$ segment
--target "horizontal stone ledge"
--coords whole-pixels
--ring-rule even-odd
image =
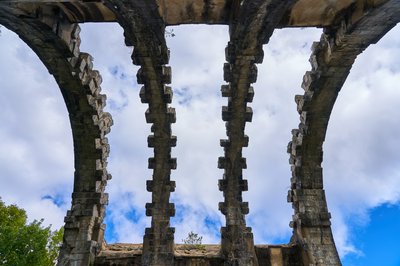
[[[146,203],[145,207],[146,209],[146,216],[152,216],[157,215],[164,216],[164,214],[169,215],[167,216],[171,217],[175,216],[175,207],[174,203],[168,203],[168,206],[166,210],[165,207],[162,207],[166,204],[154,203]]]
[[[175,263],[179,265],[195,265],[199,266],[214,265],[224,265],[224,260],[221,251],[221,245],[215,244],[202,244],[202,249],[193,248],[192,245],[184,244],[175,244],[173,250]],[[107,244],[96,257],[95,264],[104,265],[114,265],[113,262],[127,262],[122,265],[141,265],[141,258],[143,251],[143,244],[132,244],[118,243],[116,244]],[[282,266],[289,266],[291,262],[298,262],[299,253],[299,247],[294,244],[284,244],[278,245],[263,244],[254,246],[259,263],[264,263],[260,265],[274,265],[283,261],[286,263]],[[281,253],[280,259],[278,260],[271,254]]]
[[[229,167],[232,167],[232,163],[228,158],[224,157],[219,157],[218,160],[218,168],[221,169],[225,169]],[[238,162],[239,162],[240,166],[242,169],[246,169],[247,167],[246,158],[242,157],[243,158],[240,158]]]
[[[153,148],[154,148],[157,142],[164,143],[168,142],[165,139],[161,139],[157,138],[153,135],[149,135],[147,139],[148,147]],[[169,140],[168,143],[170,146],[171,147],[175,147],[177,143],[177,137],[175,136],[171,136]]]
[[[169,123],[176,123],[176,113],[175,108],[168,107],[165,113],[152,113],[150,109],[147,109],[145,114],[146,122],[149,123],[155,123],[157,119],[162,119],[164,115],[165,116],[166,116],[168,124]]]
[[[226,225],[225,227],[221,227],[221,235],[227,236],[230,232],[238,229],[244,233],[248,234],[252,234],[252,228],[250,227],[244,227],[241,225]]]
[[[167,104],[172,102],[173,94],[172,88],[168,86],[164,85],[162,85],[161,90],[162,97],[164,102],[165,103]],[[149,103],[151,100],[151,96],[149,91],[148,93],[148,90],[146,86],[142,86],[140,90],[139,95],[140,98],[142,103]]]
[[[221,93],[222,97],[233,97],[233,93],[231,89],[230,85],[222,85],[221,88]],[[247,101],[245,102],[252,102],[254,97],[254,88],[251,86],[248,87],[248,92],[245,100]]]
[[[174,181],[168,181],[170,180],[162,181],[157,181],[157,182],[153,180],[147,180],[146,183],[146,188],[148,192],[153,192],[156,184],[160,187],[160,186],[166,188],[170,191],[168,192],[174,192],[176,187],[176,182]]]
[[[220,191],[226,191],[227,189],[228,182],[225,173],[223,179],[219,179],[218,182],[218,186]],[[240,191],[248,191],[248,181],[245,179],[240,179],[238,183],[238,184]]]
[[[245,215],[249,213],[249,207],[248,202],[239,202],[237,206],[228,207],[226,202],[219,202],[218,207],[218,208],[224,216],[225,215],[229,215],[228,213],[230,210],[230,213],[235,213],[239,212],[241,214]]]
[[[95,210],[94,210],[93,206],[98,204],[95,202],[89,202],[85,203],[83,202],[80,204],[85,204],[89,206],[83,206],[78,208],[74,208],[73,206],[71,213],[67,216],[74,216],[78,218],[77,223],[79,220],[80,222],[79,218],[84,217],[90,218],[91,217],[96,217],[100,214]],[[83,226],[82,225],[82,224],[83,223],[79,222],[79,227]],[[104,203],[103,205],[105,205]],[[85,208],[86,207],[88,208]]]
[[[311,188],[311,189],[302,188],[300,189],[293,189],[293,195],[299,197],[316,196],[325,197],[325,191],[322,189],[315,189]]]
[[[260,45],[255,48],[251,49],[252,50],[248,49],[247,50],[246,52],[245,49],[240,48],[239,49],[237,45],[240,43],[230,41],[226,47],[225,50],[225,58],[227,62],[234,63],[235,59],[239,58],[243,60],[244,59],[253,63],[255,63],[259,64],[263,62],[264,54],[264,52],[262,48],[262,45]]]
[[[107,193],[91,192],[73,192],[72,194],[72,198],[75,199],[97,199],[108,198],[108,194]]]
[[[323,168],[321,167],[315,167],[311,170],[305,169],[302,167],[300,167],[292,165],[291,167],[292,171],[292,176],[291,180],[292,186],[292,188],[295,183],[295,188],[299,190],[322,190],[323,188]]]
[[[143,64],[144,58],[156,58],[158,64],[163,65],[168,64],[170,57],[170,51],[167,47],[163,46],[158,46],[158,50],[156,54],[153,54],[149,53],[143,54],[143,52],[139,51],[138,48],[134,47],[131,57],[132,61],[133,64],[138,66]]]
[[[155,68],[151,69],[144,69],[142,66],[138,71],[136,76],[137,78],[137,83],[140,84],[145,84],[149,82],[150,81],[150,77],[148,77],[148,75],[147,71],[152,72],[152,71],[156,71],[155,75],[156,75],[159,80],[158,81],[162,84],[170,84],[171,82],[171,76],[172,72],[170,66],[159,65],[153,67]]]
[[[298,227],[330,227],[331,225],[330,218],[330,213],[319,213],[321,214],[312,215],[308,214],[308,216],[305,214],[297,214],[293,215],[293,220],[291,224],[289,225],[293,228]]]
[[[175,170],[177,167],[177,159],[175,158],[167,158],[158,163],[165,168],[162,169],[171,169]],[[148,168],[150,169],[154,169],[157,167],[157,163],[155,158],[153,157],[148,159]]]
[[[238,114],[238,112],[227,106],[222,106],[222,120],[226,122],[232,121],[234,114]],[[252,108],[250,107],[246,107],[244,115],[244,118],[246,122],[250,122],[252,121],[253,113]]]
[[[155,134],[157,131],[159,135],[160,133],[160,128],[161,130],[162,134],[171,135],[172,133],[171,126],[169,125],[164,126],[159,123],[155,123],[151,125],[150,130],[151,132]]]
[[[234,81],[233,79],[235,74],[233,69],[234,65],[235,64],[225,63],[223,69],[224,75],[224,79],[225,81],[230,83]],[[253,63],[251,63],[249,67],[248,76],[246,77],[247,81],[246,83],[255,83],[257,80],[258,71],[257,66]],[[237,75],[239,73],[238,71]]]
[[[231,141],[228,139],[221,139],[220,142],[220,146],[224,148],[229,148],[231,144]],[[249,137],[246,135],[244,135],[241,141],[242,147],[248,147],[249,141]]]
[[[173,235],[175,232],[175,228],[169,226],[169,222],[167,222],[164,227],[160,228],[163,232],[165,234]],[[152,227],[148,227],[146,228],[145,229],[145,235],[154,235],[155,233],[155,229]]]

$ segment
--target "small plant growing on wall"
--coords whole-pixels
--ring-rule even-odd
[[[202,243],[202,236],[199,236],[198,234],[191,231],[190,233],[189,231],[187,238],[182,240],[186,249],[205,249],[205,247]]]
[[[168,37],[175,37],[176,36],[174,32],[174,29],[167,30],[166,28],[165,32],[165,36]]]

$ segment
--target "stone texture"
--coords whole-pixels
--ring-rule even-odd
[[[294,230],[293,242],[298,244],[308,253],[303,260],[312,265],[341,265],[335,246],[330,227],[330,214],[327,207],[325,195],[323,188],[323,173],[321,165],[323,158],[323,144],[331,112],[339,92],[349,73],[353,63],[357,56],[371,44],[376,42],[400,20],[400,1],[388,1],[377,8],[370,6],[371,10],[365,10],[365,15],[361,18],[359,13],[348,11],[341,20],[325,29],[320,41],[313,44],[310,60],[312,70],[307,72],[304,76],[302,86],[305,91],[304,95],[294,97],[300,117],[299,128],[292,131],[293,138],[288,147],[292,172],[291,189],[288,194],[288,200],[292,205],[295,212],[291,225]]]
[[[400,2],[396,0],[349,0],[327,1],[305,0],[255,0],[249,1],[229,0],[137,0],[133,1],[117,0],[88,1],[72,0],[1,0],[0,5],[0,23],[19,35],[39,57],[58,83],[69,113],[74,144],[75,169],[71,208],[65,218],[65,232],[58,265],[153,265],[157,266],[190,265],[341,265],[332,236],[330,218],[323,185],[323,144],[332,108],[356,57],[371,44],[375,43],[400,21]],[[227,139],[219,141],[225,153],[218,160],[218,167],[224,171],[223,178],[217,182],[223,194],[225,200],[218,205],[227,222],[221,229],[221,244],[195,248],[174,244],[174,228],[170,228],[170,217],[175,215],[175,206],[168,200],[176,185],[170,177],[171,171],[177,167],[177,159],[171,157],[171,151],[178,139],[172,135],[171,126],[176,120],[175,109],[170,106],[174,92],[168,85],[171,81],[171,69],[168,65],[169,53],[165,39],[165,26],[187,23],[229,24],[230,40],[226,48],[226,62],[224,66],[224,80],[228,83],[221,86],[221,95],[229,100],[222,108],[222,120],[226,122]],[[292,132],[292,140],[288,146],[292,175],[288,201],[292,203],[294,213],[290,226],[294,229],[290,245],[254,246],[251,228],[246,226],[245,215],[249,213],[248,203],[242,201],[242,192],[250,189],[242,171],[248,166],[241,150],[249,145],[249,138],[245,133],[245,124],[252,121],[252,108],[247,104],[252,102],[256,90],[250,85],[257,80],[257,65],[263,61],[262,45],[267,44],[275,29],[288,26],[320,26],[325,28],[320,40],[313,45],[310,60],[312,69],[304,75],[302,86],[305,94],[294,96],[301,123]],[[116,21],[123,27],[126,46],[133,46],[132,62],[141,67],[137,74],[137,83],[143,84],[138,97],[149,106],[145,114],[146,122],[151,124],[151,135],[147,138],[148,146],[154,150],[154,156],[148,159],[148,167],[153,170],[153,175],[146,183],[146,190],[152,193],[152,201],[146,204],[146,215],[151,216],[151,227],[144,230],[143,244],[119,244],[107,245],[104,241],[104,219],[108,196],[104,191],[111,176],[107,171],[107,159],[110,148],[106,137],[113,122],[111,116],[103,111],[107,97],[101,93],[101,75],[94,70],[91,56],[80,51],[79,27],[76,22]]]
[[[362,15],[366,9],[378,6],[387,0],[337,0],[333,1],[309,0],[298,0],[294,6],[286,12],[279,22],[278,27],[325,27],[334,23],[338,16],[347,10],[353,10],[355,14]],[[233,7],[238,1],[226,0],[156,0],[158,7],[158,12],[167,25],[194,24],[229,24]],[[18,3],[19,7],[28,12],[35,12],[34,10],[45,4],[61,9],[71,23],[94,22],[113,22],[118,21],[118,15],[114,14],[107,6],[106,1],[90,0],[1,0],[5,3]]]
[[[181,244],[182,245],[175,245],[174,252],[174,265],[179,266],[216,266],[223,265],[224,261],[223,257],[221,255],[221,250],[219,245],[204,245],[199,248]],[[116,265],[120,266],[135,265],[141,265],[142,245],[136,244],[112,244],[103,249],[96,258],[95,265],[98,266],[105,266]],[[290,245],[256,245],[255,248],[256,255],[260,264],[264,266],[304,266],[298,259],[299,255],[299,251],[296,246]]]

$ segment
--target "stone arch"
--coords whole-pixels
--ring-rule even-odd
[[[248,146],[249,138],[245,133],[246,122],[252,122],[253,109],[246,104],[252,102],[254,95],[254,90],[251,84],[257,81],[257,69],[256,64],[262,63],[264,55],[262,45],[267,44],[275,29],[284,15],[293,5],[296,1],[272,1],[253,1],[245,2],[233,1],[231,19],[229,23],[229,31],[230,39],[225,50],[226,63],[224,65],[224,79],[228,84],[221,87],[222,97],[228,98],[228,105],[222,107],[222,118],[226,123],[227,138],[219,141],[224,150],[224,156],[218,158],[218,168],[224,170],[223,178],[218,180],[219,190],[223,192],[224,201],[219,203],[219,209],[225,217],[226,223],[221,229],[221,256],[225,259],[224,265],[259,265],[251,227],[247,227],[245,217],[249,212],[248,202],[243,202],[242,192],[248,190],[247,180],[243,178],[243,169],[247,168],[246,158],[242,157],[242,149]]]
[[[395,1],[390,1],[372,10],[368,10],[365,16],[360,19],[355,18],[350,14],[333,26],[325,29],[320,41],[313,44],[313,52],[310,58],[312,69],[304,75],[302,87],[305,91],[304,95],[295,97],[300,118],[299,128],[292,131],[293,137],[288,147],[292,172],[291,187],[288,197],[288,201],[292,202],[294,213],[292,222],[293,232],[292,242],[299,244],[302,252],[303,262],[315,265],[341,265],[340,261],[334,242],[330,226],[330,217],[323,188],[323,176],[321,164],[323,157],[322,149],[331,112],[339,92],[343,85],[357,56],[371,44],[375,43],[399,22],[400,10],[400,4]]]
[[[176,145],[176,137],[172,135],[171,124],[176,122],[175,109],[168,106],[172,100],[172,89],[165,85],[171,83],[171,68],[165,65],[169,63],[169,51],[166,45],[165,36],[165,24],[159,13],[156,1],[141,0],[128,2],[119,0],[109,0],[104,3],[115,13],[118,22],[124,30],[126,46],[134,46],[132,57],[133,64],[141,66],[137,74],[137,82],[144,85],[139,92],[142,103],[147,103],[149,107],[146,112],[146,122],[152,124],[151,129],[152,133],[148,138],[148,147],[154,148],[154,157],[148,159],[148,168],[153,170],[152,180],[146,180],[147,191],[152,192],[152,202],[146,204],[146,215],[151,217],[151,227],[145,229],[143,244],[142,265],[174,265],[174,228],[170,227],[170,217],[175,215],[175,205],[169,202],[170,195],[175,189],[175,182],[170,180],[171,170],[176,169],[176,158],[171,158],[171,148]]]
[[[79,27],[75,24],[70,24],[57,5],[51,7],[44,5],[32,12],[14,9],[9,5],[3,5],[0,9],[0,22],[18,34],[37,54],[58,82],[69,112],[75,149],[75,183],[71,210],[66,216],[66,230],[59,264],[85,265],[92,264],[98,250],[102,248],[104,227],[102,223],[107,199],[104,189],[109,177],[106,168],[109,147],[105,137],[112,122],[108,114],[103,112],[105,97],[99,94],[101,79],[98,73],[92,70],[91,56],[79,51]],[[303,263],[315,265],[341,265],[333,240],[322,179],[322,147],[330,114],[338,93],[346,78],[357,55],[381,37],[399,21],[400,3],[396,0],[375,1],[376,7],[366,6],[358,9],[351,5],[333,14],[332,19],[321,24],[317,22],[305,25],[327,26],[320,42],[315,44],[311,60],[313,69],[305,75],[303,85],[306,94],[296,97],[301,122],[298,129],[293,131],[293,139],[289,146],[293,174],[292,187],[288,197],[295,211],[292,223],[294,230],[292,245],[301,250]],[[219,184],[227,199],[220,206],[221,211],[230,219],[223,231],[221,256],[226,264],[257,265],[250,229],[245,227],[244,215],[248,212],[248,208],[241,198],[241,192],[247,190],[247,183],[242,179],[241,170],[246,167],[246,162],[241,153],[247,142],[244,132],[245,123],[251,121],[252,111],[245,105],[254,97],[250,85],[255,81],[257,74],[255,64],[263,59],[260,44],[265,44],[276,27],[301,24],[281,24],[294,0],[256,0],[252,1],[227,1],[233,5],[232,13],[223,22],[231,26],[231,40],[226,50],[227,63],[224,68],[224,78],[229,84],[222,87],[222,95],[228,98],[228,106],[222,108],[223,119],[227,122],[228,140],[220,141],[226,155],[219,160],[219,166],[231,177],[222,179]],[[174,215],[174,205],[168,202],[176,184],[170,178],[171,170],[176,167],[176,160],[170,156],[177,139],[171,133],[171,125],[175,120],[175,109],[168,107],[172,97],[172,90],[164,84],[170,83],[171,73],[167,66],[169,58],[164,36],[165,23],[159,13],[156,0],[125,1],[121,0],[103,0],[99,5],[105,3],[114,14],[125,31],[125,41],[128,46],[134,46],[132,57],[133,63],[142,66],[137,75],[139,84],[144,84],[140,94],[142,102],[150,104],[145,119],[152,124],[152,134],[148,139],[148,146],[154,148],[154,158],[149,158],[149,168],[153,169],[153,180],[147,181],[147,190],[153,193],[151,203],[146,204],[146,214],[152,217],[152,226],[145,231],[142,260],[142,265],[174,265],[173,238],[174,229],[170,227],[169,218]],[[207,18],[210,10],[207,6],[203,15]],[[239,239],[239,244],[234,243],[233,239]]]
[[[224,67],[224,79],[231,84],[222,87],[222,96],[229,98],[229,105],[222,109],[223,120],[227,122],[228,140],[222,140],[221,145],[225,151],[225,157],[220,157],[218,161],[219,168],[225,169],[225,177],[219,181],[220,190],[224,192],[226,201],[219,204],[221,212],[227,217],[227,226],[221,229],[222,233],[221,245],[226,264],[244,263],[257,265],[257,260],[253,244],[251,229],[246,227],[244,216],[248,211],[247,203],[241,201],[241,192],[248,189],[246,181],[242,179],[241,171],[246,165],[245,159],[241,157],[241,149],[246,146],[248,138],[244,134],[244,123],[251,121],[252,112],[250,107],[246,107],[246,102],[251,102],[253,94],[250,84],[255,82],[257,74],[255,63],[261,63],[263,55],[261,45],[267,42],[287,10],[293,5],[295,1],[287,1],[283,2],[271,0],[241,5],[236,3],[239,14],[235,14],[234,22],[230,24],[231,40],[226,50],[226,56],[228,63]],[[152,130],[154,134],[149,137],[148,141],[149,147],[154,147],[155,158],[149,158],[149,168],[154,169],[153,180],[147,181],[147,190],[153,192],[153,202],[146,205],[146,215],[153,216],[151,228],[146,229],[144,239],[142,261],[143,265],[155,265],[159,263],[166,265],[173,265],[173,235],[174,229],[169,227],[169,219],[174,213],[174,206],[168,202],[170,193],[174,190],[175,183],[170,180],[170,170],[176,167],[175,159],[170,157],[171,147],[175,145],[176,138],[171,135],[170,124],[175,121],[175,111],[167,106],[171,99],[171,90],[163,85],[170,82],[170,70],[163,65],[168,63],[169,56],[165,41],[164,31],[166,25],[158,12],[157,3],[153,1],[139,1],[128,3],[118,0],[111,0],[105,2],[116,15],[117,20],[124,29],[126,44],[135,48],[132,57],[133,63],[142,66],[137,75],[139,84],[144,84],[140,94],[142,102],[150,104],[146,116],[147,123],[153,123]],[[239,259],[232,254],[241,254]]]
[[[105,105],[105,96],[100,93],[101,77],[98,72],[92,69],[92,59],[89,54],[81,53],[79,49],[79,25],[71,24],[55,10],[49,10],[33,15],[29,14],[18,16],[19,10],[1,6],[0,11],[0,23],[18,35],[37,55],[55,79],[58,84],[67,107],[73,136],[75,164],[74,185],[72,196],[72,206],[65,219],[65,230],[63,244],[59,259],[59,265],[87,265],[93,262],[96,251],[101,249],[103,241],[105,206],[107,202],[107,195],[104,191],[107,182],[111,177],[106,170],[109,147],[106,135],[110,130],[112,123],[111,115],[102,111]]]

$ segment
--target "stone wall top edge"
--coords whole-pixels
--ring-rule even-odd
[[[226,25],[230,24],[230,11],[227,5],[227,0],[211,0],[213,3],[212,8],[204,7],[204,1],[194,0],[170,0],[159,2],[165,4],[159,4],[159,11],[167,26],[193,24]],[[1,0],[0,5],[15,5],[19,8],[28,12],[43,5],[49,6],[54,5],[60,7],[66,13],[71,23],[98,22],[114,22],[117,20],[115,15],[105,6],[103,0]],[[299,0],[285,16],[278,26],[278,28],[296,27],[325,27],[331,25],[337,16],[350,7],[354,0],[323,1],[319,1],[317,5],[314,0]],[[364,2],[367,0],[358,0],[355,2],[360,2],[360,8],[364,8]],[[89,10],[94,10],[88,15]]]

